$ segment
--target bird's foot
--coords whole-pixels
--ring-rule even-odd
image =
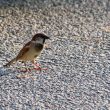
[[[34,63],[35,68],[36,67],[40,67],[40,64],[36,63],[38,64]]]
[[[40,71],[43,70],[47,70],[49,69],[45,68],[38,67],[33,69],[38,70]]]
[[[37,70],[41,71],[41,67],[37,67],[33,69]]]
[[[35,68],[33,69],[41,71],[42,70],[47,70],[47,68],[41,68],[39,64],[34,64],[35,66]]]

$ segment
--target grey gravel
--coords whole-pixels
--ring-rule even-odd
[[[0,3],[0,67],[0,110],[110,110],[110,1],[108,0],[44,0],[8,0],[1,0]],[[21,72],[19,68],[23,66],[23,64],[19,62],[12,66],[8,68],[3,68],[3,66],[6,62],[15,57],[24,44],[30,40],[32,36],[38,32],[42,32],[49,36],[52,39],[45,42],[50,46],[46,50],[45,48],[37,62],[43,67],[47,67],[49,69],[41,72],[33,70],[30,72],[25,73]],[[17,75],[28,74],[31,76],[24,78],[18,78]],[[32,66],[31,63],[27,63],[28,66]]]

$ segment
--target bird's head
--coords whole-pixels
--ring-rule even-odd
[[[32,39],[32,41],[33,41],[44,44],[46,39],[51,39],[49,37],[41,33],[38,33],[34,35]]]

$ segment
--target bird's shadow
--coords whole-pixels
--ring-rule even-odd
[[[9,70],[8,72],[6,68],[2,67],[0,67],[0,77],[6,75],[8,75],[10,73]]]

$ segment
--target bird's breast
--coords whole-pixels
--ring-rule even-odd
[[[31,61],[37,57],[38,56],[39,56],[43,48],[43,45],[41,44],[36,44],[32,46],[29,50],[24,56],[24,57],[21,58],[26,61],[32,60]]]

